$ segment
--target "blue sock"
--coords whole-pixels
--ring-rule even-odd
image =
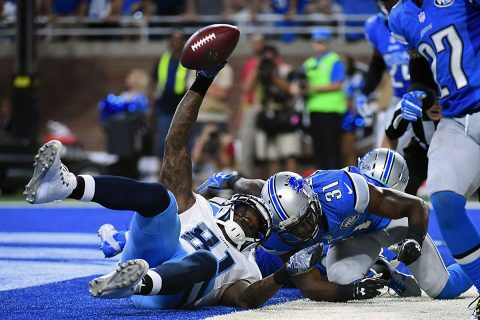
[[[200,284],[201,288],[198,295],[202,295],[207,289],[210,283],[216,278],[218,271],[218,262],[214,255],[211,252],[203,250],[199,250],[179,261],[170,261],[152,269],[162,277],[162,287],[159,294],[175,294],[183,292],[190,292],[194,285]]]
[[[107,208],[115,210],[128,210],[135,211],[145,217],[153,217],[165,211],[170,206],[170,197],[166,188],[160,183],[147,183],[123,177],[113,176],[100,176],[94,177],[95,183],[95,187],[93,201]]]
[[[473,285],[470,279],[459,264],[453,264],[446,268],[449,273],[449,277],[448,281],[442,291],[439,295],[434,298],[436,299],[452,299],[457,297],[466,291]]]
[[[436,214],[442,235],[447,245],[456,261],[463,269],[472,281],[479,292],[480,290],[480,235],[478,231],[467,214],[465,208],[466,201],[465,197],[451,191],[441,191],[433,194],[430,198]]]

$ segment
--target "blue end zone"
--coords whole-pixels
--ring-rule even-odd
[[[34,287],[0,292],[0,315],[2,319],[63,319],[67,318],[84,319],[97,319],[101,318],[120,319],[145,319],[149,318],[186,320],[193,319],[203,319],[209,317],[226,314],[241,310],[236,308],[226,307],[212,307],[193,310],[141,310],[135,309],[132,302],[128,299],[118,299],[114,300],[98,299],[89,296],[87,283],[94,277],[86,277],[72,280]],[[270,300],[268,305],[276,304],[301,298],[298,289],[283,289]]]
[[[82,207],[62,205],[54,206],[0,206],[0,278],[1,290],[14,287],[19,288],[0,292],[0,319],[57,319],[64,318],[93,319],[105,317],[120,319],[126,318],[135,319],[154,317],[173,319],[198,319],[235,312],[240,309],[225,307],[214,307],[197,310],[136,310],[129,299],[113,300],[95,299],[88,294],[87,282],[99,274],[97,267],[109,269],[115,263],[114,259],[103,259],[95,242],[90,241],[88,237],[94,238],[99,227],[105,223],[111,223],[119,230],[127,230],[133,212],[123,211],[115,211],[95,206]],[[429,231],[447,265],[453,263],[453,259],[442,239],[433,209],[430,219]],[[76,270],[87,270],[88,277],[81,276],[71,280],[57,282],[49,281],[36,281],[44,284],[36,286],[30,279],[35,280],[53,272],[71,274],[72,266]],[[282,303],[302,297],[297,289],[282,289],[267,305]],[[480,207],[467,210],[476,225],[480,225]],[[57,240],[65,239],[65,235],[57,239],[53,235],[61,233],[70,235],[73,240]],[[37,274],[36,270],[42,270],[45,275]],[[83,235],[83,239],[77,243],[77,238]],[[16,285],[21,282],[28,285]],[[24,235],[35,235],[29,238]]]
[[[78,206],[70,207],[63,206],[34,207],[36,206],[20,207],[0,207],[0,232],[63,232],[86,233],[97,233],[98,229],[102,224],[109,223],[113,224],[119,230],[128,230],[133,211],[117,211],[111,210],[101,207],[80,207]]]

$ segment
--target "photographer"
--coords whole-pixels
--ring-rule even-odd
[[[296,158],[300,155],[300,136],[297,130],[301,123],[301,118],[300,114],[295,112],[293,106],[293,100],[290,92],[290,86],[289,79],[292,69],[280,59],[276,48],[272,46],[265,46],[262,50],[256,67],[247,80],[247,88],[253,92],[255,92],[258,112],[257,119],[257,130],[255,144],[257,159],[268,163],[268,174],[272,174],[281,170],[286,170],[295,172],[297,168],[297,162]],[[280,166],[282,161],[286,162],[283,167]]]

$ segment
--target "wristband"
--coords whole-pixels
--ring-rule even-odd
[[[227,181],[227,187],[228,189],[232,189],[233,191],[235,183],[242,178],[238,175],[236,177],[232,179]]]
[[[424,239],[426,235],[423,231],[421,227],[415,226],[409,226],[405,240],[406,239],[412,239],[418,242],[419,245],[422,246]]]
[[[212,82],[207,81],[209,80],[201,79],[197,77],[196,79],[190,88],[190,90],[195,92],[204,97],[210,86]]]

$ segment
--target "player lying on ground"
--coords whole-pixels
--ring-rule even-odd
[[[166,141],[165,154],[159,183],[144,183],[120,177],[106,176],[93,177],[88,175],[76,176],[68,171],[60,159],[62,144],[58,141],[51,141],[42,146],[35,157],[33,177],[26,187],[25,193],[27,201],[33,204],[44,203],[71,198],[83,201],[92,201],[111,209],[135,211],[130,227],[130,238],[122,254],[119,266],[111,273],[89,282],[90,291],[93,296],[104,298],[118,298],[131,296],[136,308],[168,309],[220,304],[248,308],[260,306],[282,287],[283,283],[293,276],[309,270],[322,250],[321,246],[312,247],[292,257],[286,265],[272,276],[262,279],[257,266],[243,251],[266,240],[271,232],[271,214],[261,199],[254,196],[237,194],[228,201],[210,203],[203,197],[192,192],[191,159],[186,146],[188,137],[195,122],[203,97],[222,65],[214,70],[199,71],[195,82],[178,105]]]
[[[350,168],[350,170],[359,173],[362,169],[367,178],[372,177],[380,179],[385,183],[395,189],[403,191],[408,181],[408,171],[405,161],[399,154],[387,149],[376,149],[366,154],[360,161],[360,169]],[[379,294],[385,282],[377,277],[363,281],[342,285],[327,282],[325,265],[318,263],[317,268],[323,281],[316,284],[316,291],[315,300],[343,301],[353,299],[365,299],[372,298]],[[374,274],[383,273],[382,277],[388,281],[388,285],[396,291],[401,297],[412,296],[419,296],[421,291],[416,281],[410,276],[401,273],[392,268],[386,259],[382,258],[377,261],[371,269]],[[128,233],[116,231],[111,225],[103,225],[98,232],[102,241],[101,248],[105,255],[110,257],[120,252],[125,244]],[[236,173],[219,173],[214,175],[197,189],[202,193],[210,189],[231,188],[239,178]],[[263,274],[267,276],[275,272],[284,264],[279,257],[268,254],[264,249],[259,249],[254,256]],[[385,170],[390,155],[391,161],[386,175]],[[260,180],[260,184],[265,183]]]
[[[285,172],[277,174],[266,181],[244,179],[233,176],[222,180],[218,176],[206,183],[207,187],[218,187],[229,184],[235,190],[258,195],[260,191],[274,215],[273,225],[275,233],[262,245],[269,253],[280,255],[285,258],[297,250],[315,243],[322,242],[330,245],[326,258],[326,270],[329,284],[322,280],[318,270],[313,270],[291,281],[300,289],[306,297],[317,300],[328,300],[339,301],[349,296],[338,290],[337,284],[348,284],[366,280],[362,280],[376,260],[382,247],[387,247],[398,243],[398,260],[406,264],[423,290],[432,298],[453,298],[464,292],[471,286],[471,282],[460,267],[455,264],[446,269],[430,237],[426,235],[429,208],[421,199],[391,189],[379,180],[372,179],[371,175],[386,180],[396,174],[404,187],[408,180],[401,168],[394,169],[399,156],[392,151],[383,156],[382,166],[375,166],[372,157],[380,157],[378,150],[366,155],[359,164],[359,168],[351,167],[341,170],[318,171],[303,180],[298,174]],[[367,172],[371,171],[369,175],[362,174],[360,170]]]

